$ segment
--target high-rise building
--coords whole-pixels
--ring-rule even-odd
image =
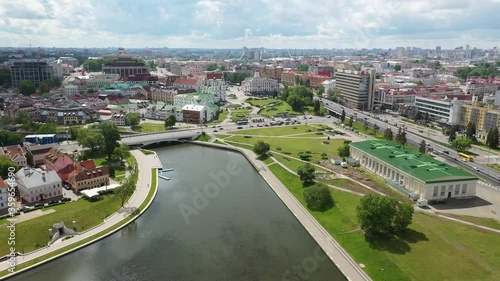
[[[436,46],[436,54],[439,55],[440,55],[442,51],[441,46]]]
[[[34,59],[26,59],[21,61],[15,61],[11,67],[11,72],[12,86],[17,87],[20,81],[24,80],[28,80],[32,82],[37,85],[41,82],[51,78],[52,74],[52,68],[47,61]]]
[[[373,108],[373,104],[375,80],[375,69],[370,69],[366,71],[337,70],[335,74],[336,84],[336,88],[340,90],[340,96],[339,101],[352,108],[371,111]]]

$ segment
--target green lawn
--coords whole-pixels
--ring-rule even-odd
[[[267,154],[265,154],[258,157],[258,159],[262,161],[266,164],[270,164],[274,162],[271,157]]]
[[[441,215],[442,215],[466,221],[484,226],[500,230],[500,223],[499,221],[492,218],[486,218],[478,217],[463,215],[459,215],[447,213],[441,213]]]
[[[84,231],[103,222],[104,218],[108,217],[118,210],[121,206],[121,200],[118,196],[111,194],[103,196],[101,201],[91,202],[85,199],[81,199],[77,201],[51,207],[46,207],[42,210],[48,210],[53,209],[55,212],[16,224],[16,247],[19,251],[27,253],[47,245],[48,241],[48,229],[52,228],[52,224],[63,221],[67,227],[72,228],[72,220],[76,221],[78,231]],[[0,240],[7,241],[9,230],[6,228],[7,222],[5,218],[0,221]],[[8,255],[8,247],[7,243],[0,243],[0,256]]]
[[[233,141],[253,145],[260,140],[270,144],[271,150],[275,150],[284,154],[288,154],[296,158],[299,158],[299,153],[309,151],[311,156],[310,161],[315,163],[322,158],[321,154],[326,153],[328,157],[336,156],[338,155],[337,148],[343,144],[343,140],[339,139],[331,139],[328,144],[321,143],[326,140],[326,136],[320,139],[292,138],[294,139],[286,138],[274,138],[268,137],[246,136],[237,136],[235,135],[224,139],[227,141]]]
[[[151,201],[154,194],[157,189],[156,183],[156,179],[157,169],[151,169],[152,176],[151,187],[145,200],[139,207],[137,211],[133,213],[122,221],[112,227],[90,237],[76,243],[67,246],[63,248],[37,258],[30,261],[22,264],[16,267],[16,271],[20,270],[38,263],[72,249],[89,242],[99,237],[101,237],[120,227],[132,219],[135,213],[140,213],[147,205]],[[3,270],[5,271],[0,272],[0,277],[3,277],[11,273],[7,270]]]
[[[197,141],[201,141],[206,142],[210,141],[211,137],[207,134],[202,134],[196,138]]]
[[[332,190],[332,195],[335,202],[334,208],[324,212],[309,211],[318,221],[358,263],[362,263],[366,266],[365,270],[375,281],[434,280],[500,280],[500,235],[494,234],[420,213],[416,213],[408,231],[395,237],[365,237],[361,231],[355,231],[358,227],[355,208],[359,203],[360,197],[344,192]],[[271,165],[270,169],[287,187],[305,207],[302,184],[297,176],[292,175],[278,165]]]
[[[284,156],[274,153],[272,153],[273,157],[288,168],[296,172],[300,166],[304,166],[306,164],[305,163],[295,159],[289,158],[291,157]],[[316,171],[328,172],[327,170],[317,167],[315,167]]]
[[[296,125],[294,126],[285,126],[269,127],[252,129],[242,130],[231,132],[231,134],[245,135],[262,136],[282,136],[298,134],[306,133],[309,131],[316,132],[317,128],[313,126],[309,125]]]
[[[224,145],[226,144],[218,140],[215,140],[213,143]]]
[[[294,114],[299,115],[303,115],[303,113],[293,111],[290,105],[284,101],[279,99],[267,99],[263,100],[247,100],[247,102],[255,106],[263,107],[266,106],[258,113],[264,116],[273,117],[281,113]],[[269,104],[274,104],[272,105]]]
[[[158,132],[165,131],[165,129],[164,124],[156,123],[152,123],[144,122],[146,123],[142,123],[139,125],[134,127],[133,130],[137,132],[147,133],[152,132]]]
[[[329,184],[335,186],[339,187],[353,191],[364,194],[375,194],[375,192],[358,184],[352,180],[339,178],[340,179],[324,180],[319,180],[320,182]]]
[[[252,110],[232,110],[231,113],[231,120],[234,121],[244,118],[248,119],[250,116],[250,112],[251,114]]]

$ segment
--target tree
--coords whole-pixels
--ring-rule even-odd
[[[394,66],[395,71],[399,72],[400,70],[401,72],[401,65],[397,64]]]
[[[130,156],[130,154],[129,150],[130,150],[129,146],[125,144],[121,144],[120,146],[116,147],[114,151],[113,152],[113,158],[117,160],[122,161]]]
[[[456,135],[457,129],[454,125],[450,130],[449,133],[449,143],[451,143],[456,139]]]
[[[476,124],[473,122],[469,122],[466,129],[466,134],[467,138],[472,139],[470,140],[476,141],[476,136],[475,138],[476,130]]]
[[[21,134],[13,132],[2,130],[0,130],[0,145],[6,146],[9,145],[18,144],[22,142],[24,138],[25,137]]]
[[[426,153],[426,144],[425,140],[422,140],[419,147],[419,152],[423,154]]]
[[[36,129],[36,134],[53,134],[57,132],[57,125],[54,123],[46,123],[40,126]]]
[[[425,112],[424,119],[426,123],[429,121],[429,116],[428,112]]]
[[[361,198],[360,203],[356,209],[357,213],[357,217],[362,229],[369,235],[379,233],[392,234],[403,231],[412,222],[413,208],[409,203],[400,202],[393,198],[376,194],[369,194]]]
[[[377,135],[377,133],[380,127],[376,124],[375,123],[373,127],[373,131],[375,138]]]
[[[5,179],[7,179],[8,178],[9,170],[10,167],[14,168],[17,171],[19,167],[11,160],[9,156],[5,155],[0,155],[0,176]]]
[[[324,86],[322,84],[318,87],[317,92],[320,97],[323,93],[324,95],[325,90]]]
[[[76,140],[78,137],[81,130],[81,128],[77,127],[70,127],[68,130],[69,135],[72,140]]]
[[[315,115],[320,115],[321,113],[321,107],[320,102],[319,100],[315,100],[314,103],[314,109]]]
[[[166,129],[175,126],[175,125],[177,121],[175,115],[171,114],[173,115],[168,116],[165,120],[165,121],[164,125]]]
[[[307,64],[299,64],[298,67],[298,71],[303,72],[307,72],[309,69],[309,65]]]
[[[323,184],[319,183],[305,188],[303,194],[308,208],[314,211],[318,211],[323,212],[331,208],[334,204],[330,190],[330,188]]]
[[[351,127],[352,129],[353,125],[353,116],[351,116],[349,120],[349,127]]]
[[[270,149],[270,148],[269,144],[262,141],[258,141],[258,142],[254,144],[253,150],[256,154],[261,155],[263,155],[267,153]]]
[[[406,143],[406,132],[400,128],[398,130],[398,134],[396,136],[396,142],[397,142],[402,145],[404,146]]]
[[[111,157],[115,148],[119,146],[118,142],[121,138],[120,133],[116,124],[107,121],[105,122],[101,122],[99,125],[99,129],[104,139],[104,146],[102,150],[106,155],[108,159],[111,159]]]
[[[364,123],[364,130],[367,131],[369,127],[369,125],[368,120],[365,120]]]
[[[295,78],[295,85],[303,85],[303,83],[302,78],[298,75],[296,75]]]
[[[219,67],[217,64],[213,63],[208,65],[207,66],[207,71],[214,71],[220,68]]]
[[[309,163],[304,164],[306,165],[301,166],[297,169],[297,173],[299,176],[304,185],[309,184],[314,181],[315,177],[315,170],[314,166]]]
[[[98,132],[94,130],[85,129],[81,129],[77,137],[77,141],[82,147],[90,149],[92,154],[94,154],[100,150],[104,147],[104,139],[103,135]]]
[[[337,150],[339,157],[346,158],[350,156],[350,148],[349,144],[345,144],[337,148]]]
[[[472,140],[467,137],[459,137],[450,143],[451,147],[458,151],[465,151],[471,148],[472,142]]]
[[[393,133],[391,128],[387,127],[385,131],[384,132],[384,139],[389,140],[387,141],[392,141],[393,139]]]
[[[487,146],[494,149],[498,147],[499,143],[499,131],[497,127],[494,127],[489,130],[487,135],[486,142]]]
[[[344,108],[342,109],[341,118],[340,119],[342,123],[344,122],[346,114]]]
[[[129,125],[133,127],[137,126],[139,124],[140,120],[140,114],[138,113],[130,113],[126,115],[126,119],[128,124]]]
[[[35,93],[36,93],[36,88],[33,82],[32,82],[28,80],[21,80],[18,85],[18,89],[21,94],[25,96],[29,96]]]
[[[300,96],[296,95],[290,95],[287,100],[287,103],[291,106],[293,111],[298,112],[303,112],[304,110],[305,105],[303,100]]]
[[[121,206],[123,207],[127,199],[128,198],[132,195],[135,189],[135,184],[130,180],[128,180],[121,186],[117,188],[117,194],[121,200]]]

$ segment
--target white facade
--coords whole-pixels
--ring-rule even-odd
[[[211,79],[206,81],[207,86],[203,87],[201,91],[204,93],[216,95],[217,99],[216,103],[220,102],[224,102],[228,99],[226,99],[227,85],[225,81],[221,79]]]
[[[30,203],[42,200],[50,199],[55,197],[62,196],[62,182],[58,175],[55,171],[46,171],[26,167],[21,169],[16,173],[17,185],[21,198]]]
[[[463,181],[459,180],[455,181],[447,181],[432,183],[427,183],[409,174],[402,171],[397,167],[383,161],[358,149],[351,146],[351,156],[360,161],[360,165],[377,175],[386,180],[386,182],[399,191],[407,195],[414,200],[421,199],[425,199],[430,201],[443,200],[449,198],[470,198],[475,196],[477,180],[469,180]]]
[[[126,115],[124,114],[113,114],[111,118],[111,122],[117,125],[118,126],[125,126],[126,124]]]
[[[279,83],[275,80],[270,78],[266,78],[260,77],[259,73],[257,72],[256,71],[254,77],[245,79],[242,84],[243,91],[248,94],[263,93],[271,93],[277,91],[279,88]]]
[[[212,94],[179,94],[175,96],[174,97],[174,105],[181,107],[191,104],[200,104],[202,105],[210,103],[215,103],[220,99],[216,96]]]
[[[326,94],[330,89],[333,90],[335,89],[335,80],[333,79],[331,80],[327,80],[323,82],[322,83],[323,86],[324,88]]]
[[[78,87],[70,84],[71,85],[68,85],[64,86],[64,94],[69,96],[78,95],[79,91],[78,92]]]
[[[415,105],[418,109],[419,112],[425,113],[427,112],[430,117],[436,119],[447,122],[450,124],[458,124],[460,121],[461,104],[465,102],[454,98],[453,100],[447,99],[434,99],[434,98],[415,96]]]

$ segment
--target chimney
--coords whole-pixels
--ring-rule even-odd
[[[30,174],[29,167],[24,167],[24,175],[27,176]]]
[[[45,183],[46,179],[45,176],[45,172],[42,172],[42,179]]]

